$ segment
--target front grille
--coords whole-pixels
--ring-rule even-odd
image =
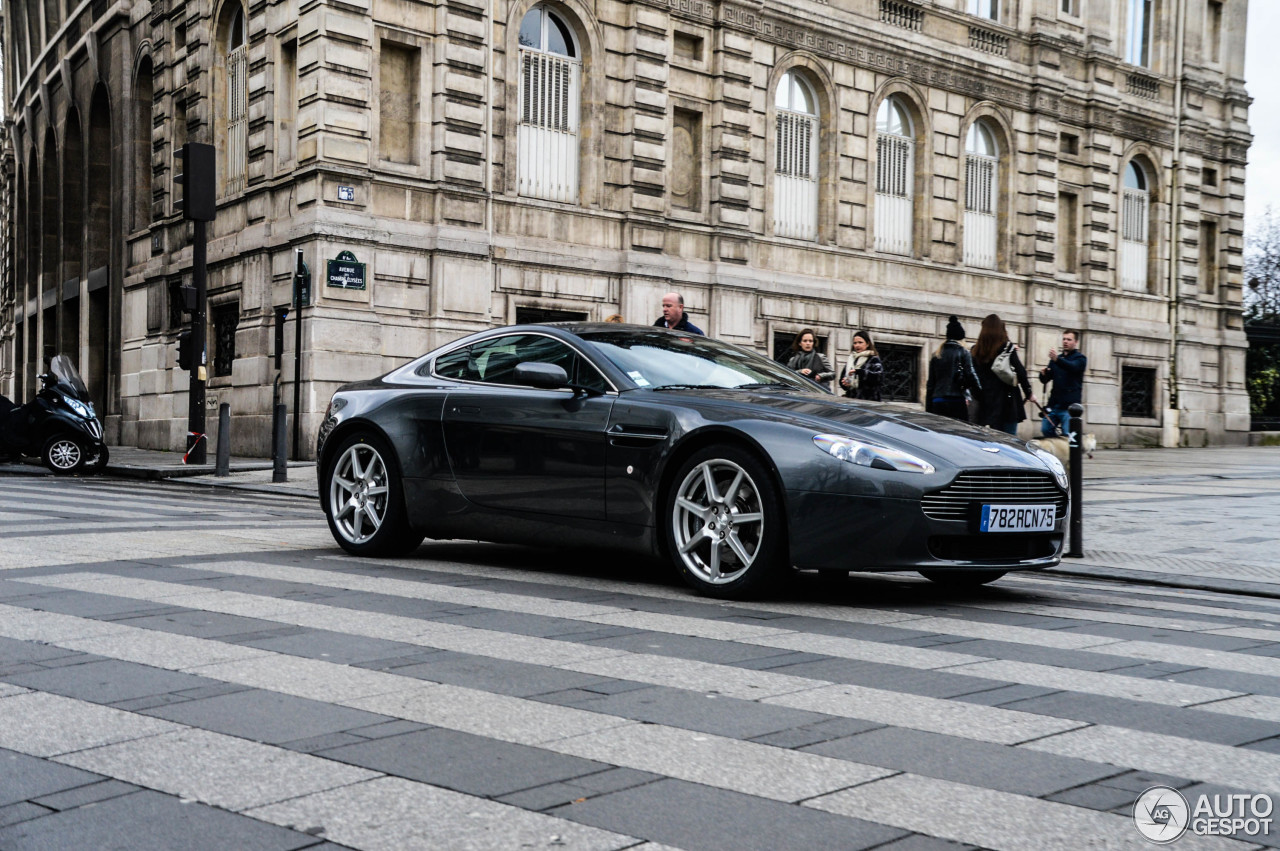
[[[1052,557],[1057,551],[1063,536],[1045,533],[1009,533],[1009,534],[933,536],[929,539],[930,554],[941,560],[991,563],[996,562],[1014,562]]]
[[[940,490],[926,494],[922,499],[922,508],[926,516],[934,520],[965,521],[973,516],[974,506],[988,503],[1011,504],[1054,504],[1057,518],[1065,518],[1068,502],[1066,494],[1058,488],[1051,474],[1010,470],[962,473],[950,484]]]

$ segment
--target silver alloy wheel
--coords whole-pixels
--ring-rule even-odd
[[[387,470],[384,461],[376,450],[368,444],[356,443],[346,449],[335,464],[330,483],[329,510],[336,528],[349,543],[358,545],[368,542],[379,530],[386,516],[389,499]]]
[[[47,453],[50,465],[59,471],[65,472],[75,469],[82,461],[82,451],[79,444],[74,439],[64,438],[58,440],[50,446]]]
[[[764,519],[758,487],[744,469],[732,461],[720,458],[713,458],[698,464],[687,475],[676,492],[671,518],[678,555],[688,570],[699,580],[714,585],[729,584],[741,578],[752,565],[759,553],[764,530]]]

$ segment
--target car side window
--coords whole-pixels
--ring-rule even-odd
[[[480,342],[451,352],[436,359],[434,372],[444,378],[498,384],[514,384],[514,369],[518,364],[530,362],[555,364],[562,367],[571,382],[602,392],[608,391],[608,384],[600,373],[574,350],[560,341],[542,335],[524,334],[503,336]]]

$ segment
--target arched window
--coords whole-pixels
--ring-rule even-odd
[[[914,132],[910,114],[897,96],[890,96],[881,103],[877,115],[877,152],[875,218],[875,250],[884,252],[911,255],[913,240],[914,150]]]
[[[134,178],[133,183],[134,206],[133,229],[139,230],[147,227],[151,224],[153,175],[152,148],[153,112],[153,64],[150,56],[144,56],[138,66],[134,89],[133,142]]]
[[[1136,160],[1132,160],[1126,168],[1123,182],[1121,205],[1121,239],[1120,260],[1121,282],[1123,289],[1131,291],[1148,292],[1149,222],[1150,215],[1149,178],[1144,167]]]
[[[561,17],[542,6],[535,6],[523,18],[519,33],[520,55],[520,84],[519,123],[517,133],[518,186],[520,195],[572,203],[578,201],[581,56],[573,31]]]
[[[985,268],[995,268],[997,264],[998,204],[998,160],[999,152],[994,134],[984,122],[979,120],[971,125],[966,137],[965,152],[965,182],[964,261],[967,265]]]
[[[813,240],[818,236],[818,159],[817,144],[819,121],[816,99],[810,85],[795,71],[788,71],[783,75],[775,94],[776,120],[776,151],[773,207],[775,233],[780,236]]]
[[[246,22],[243,8],[237,4],[233,8],[225,36],[226,80],[226,172],[224,192],[229,194],[243,190],[247,176],[248,108],[248,51]]]

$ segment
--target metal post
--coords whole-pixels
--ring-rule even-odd
[[[1069,460],[1070,506],[1070,538],[1068,551],[1063,556],[1071,558],[1083,558],[1082,539],[1082,422],[1083,406],[1077,403],[1069,406]]]
[[[302,317],[303,298],[301,269],[302,265],[302,249],[295,249],[295,265],[293,281],[295,320],[294,388],[293,453],[294,460],[301,460],[300,432],[301,412],[301,377]]]
[[[216,454],[216,464],[215,475],[219,477],[229,477],[229,463],[230,421],[230,408],[229,403],[221,403],[219,407],[219,427]]]
[[[287,407],[281,403],[274,406],[273,425],[273,455],[273,473],[272,482],[277,483],[287,482],[287,450],[285,425],[287,416]]]
[[[193,221],[194,228],[193,253],[193,281],[196,292],[196,303],[192,318],[191,336],[193,356],[190,377],[189,400],[189,421],[187,441],[187,453],[184,457],[184,463],[202,465],[207,463],[206,417],[205,408],[206,369],[207,255],[207,222],[202,220]]]

